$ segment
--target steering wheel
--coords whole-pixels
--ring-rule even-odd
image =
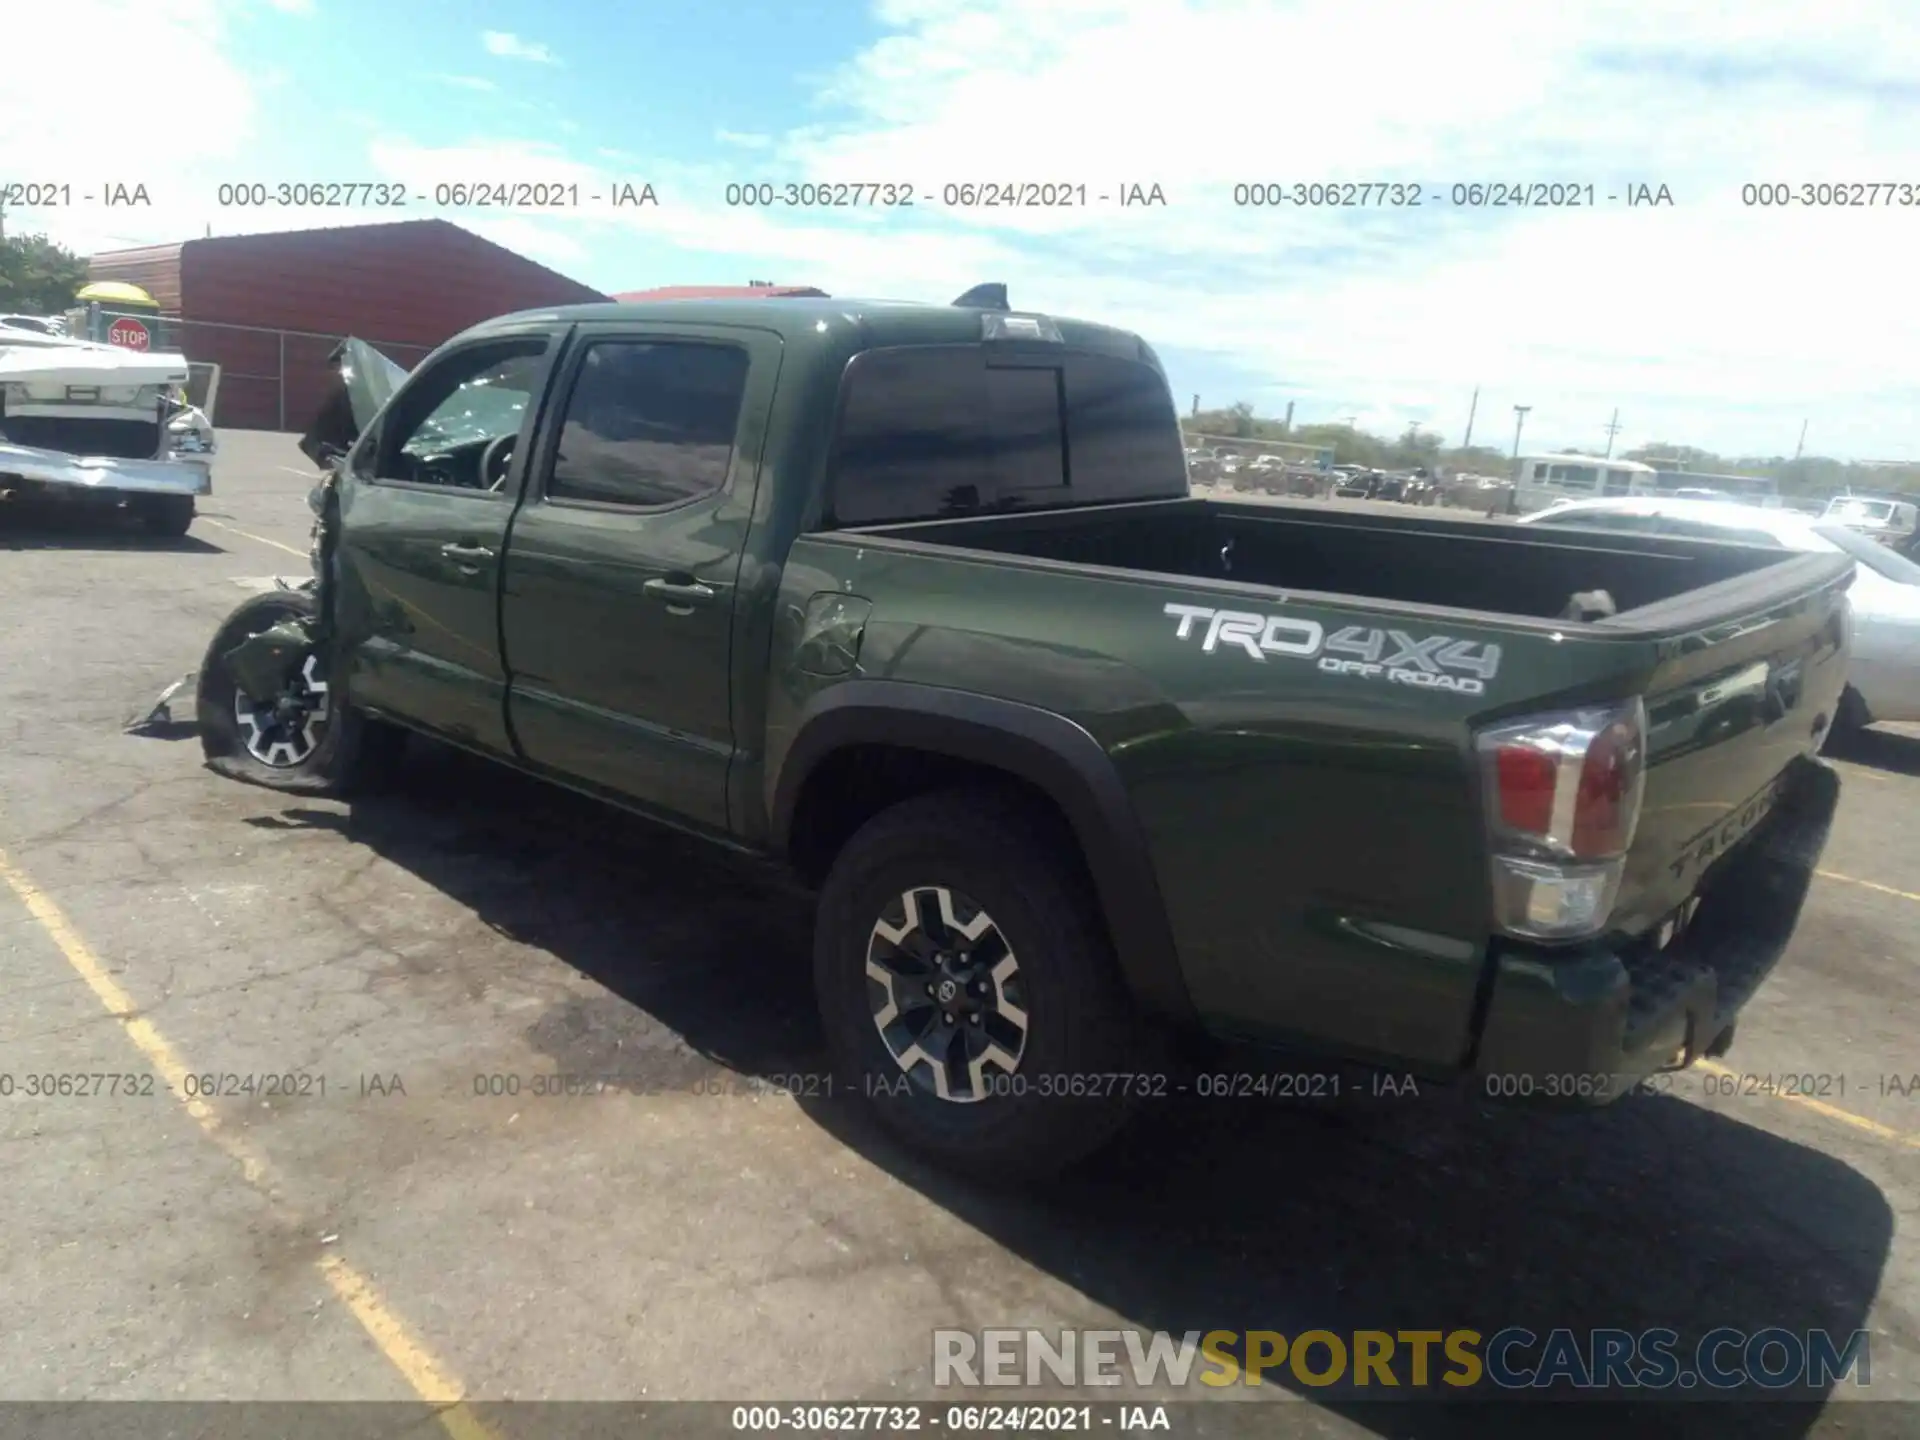
[[[499,492],[506,481],[511,462],[512,449],[517,439],[517,434],[509,433],[497,437],[487,444],[480,457],[479,473],[483,488],[490,492]],[[487,479],[497,465],[499,473],[495,478]]]

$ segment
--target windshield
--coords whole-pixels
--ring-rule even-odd
[[[1839,525],[1821,525],[1813,528],[1815,534],[1828,541],[1857,561],[1887,578],[1902,584],[1920,585],[1920,566],[1893,551],[1875,540]]]

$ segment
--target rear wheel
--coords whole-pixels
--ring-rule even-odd
[[[164,537],[178,537],[186,534],[195,516],[195,502],[192,496],[155,495],[136,497],[133,507],[147,533]]]
[[[241,689],[224,657],[245,640],[289,619],[312,618],[315,601],[305,592],[285,591],[258,596],[239,607],[225,622],[210,645],[201,668],[197,709],[203,752],[212,767],[229,776],[293,793],[343,794],[383,778],[404,745],[404,733],[364,718],[337,694],[321,652],[304,654],[275,695],[254,697]]]
[[[1125,1123],[1146,1064],[1146,1035],[1127,997],[1085,879],[1046,838],[1050,827],[1018,798],[953,790],[906,801],[874,817],[841,851],[824,886],[816,929],[815,980],[828,1043],[843,1084],[866,1100],[883,1126],[910,1147],[985,1182],[1019,1180],[1058,1170],[1101,1146]]]

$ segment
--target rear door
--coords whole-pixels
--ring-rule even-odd
[[[781,340],[774,332],[734,327],[605,323],[580,325],[564,359],[508,549],[501,611],[513,733],[525,760],[554,774],[717,832],[727,829],[726,778],[734,748],[730,685],[731,624],[743,550],[781,355]]]
[[[408,380],[349,456],[340,495],[339,604],[350,690],[357,704],[375,713],[387,713],[474,749],[509,755],[498,607],[500,563],[533,419],[563,327],[536,326],[459,345],[436,355]]]

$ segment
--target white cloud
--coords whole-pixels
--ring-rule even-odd
[[[258,115],[258,76],[227,53],[232,6],[215,0],[180,0],[163,7],[140,0],[72,0],[58,7],[28,7],[6,17],[10,54],[66,56],[76,35],[139,35],[145,53],[189,64],[192,82],[169,86],[163,110],[141,109],[133,122],[127,108],[77,80],[71,63],[13,65],[0,92],[0,156],[9,181],[67,187],[67,203],[40,209],[9,208],[7,233],[42,230],[80,253],[201,235],[209,222],[226,221],[231,213],[215,209],[217,181],[247,171]],[[109,185],[122,185],[130,197],[143,187],[148,204],[110,207],[101,202]],[[128,129],[131,123],[164,126],[165,143],[153,144]]]
[[[1687,430],[1709,444],[1791,445],[1804,411],[1851,416],[1885,448],[1920,451],[1906,337],[1920,332],[1920,289],[1905,282],[1919,209],[1770,211],[1741,206],[1743,181],[1920,180],[1920,10],[1888,0],[1815,10],[1783,0],[1681,13],[1649,2],[1557,7],[1479,0],[1440,8],[1310,0],[1289,4],[1072,1],[1050,5],[885,0],[878,16],[893,32],[839,70],[826,93],[845,118],[789,137],[781,153],[797,178],[917,182],[1052,180],[1109,192],[1127,180],[1165,185],[1166,209],[957,210],[950,226],[1028,243],[1017,299],[1135,325],[1160,345],[1215,351],[1301,397],[1352,413],[1396,396],[1397,421],[1434,418],[1457,434],[1473,384],[1485,381],[1482,412],[1531,401],[1530,430],[1578,444],[1622,406],[1621,443]],[[1598,206],[1577,211],[1462,212],[1428,198],[1421,211],[1234,207],[1235,182],[1408,181],[1447,191],[1458,181],[1592,182]],[[1605,201],[1631,180],[1668,184],[1677,204],[1656,212]],[[1350,57],[1368,57],[1358,90]],[[833,289],[840,266],[812,279]]]
[[[755,171],[616,151],[543,121],[556,146],[484,142],[442,150],[370,138],[364,173],[405,178],[418,190],[470,175],[581,185],[580,204],[524,211],[442,210],[594,283],[628,285],[642,253],[648,277],[767,274],[844,293],[941,300],[980,280],[1007,280],[1016,303],[1130,325],[1170,355],[1183,403],[1198,372],[1246,377],[1210,386],[1208,404],[1248,397],[1267,409],[1397,431],[1417,420],[1457,439],[1474,385],[1482,386],[1475,438],[1507,441],[1515,402],[1531,405],[1529,442],[1594,445],[1618,405],[1622,448],[1652,438],[1787,452],[1811,415],[1810,447],[1855,454],[1920,453],[1920,394],[1908,353],[1920,326],[1920,288],[1907,283],[1920,207],[1793,210],[1742,205],[1742,182],[1920,181],[1920,6],[1870,0],[1814,11],[1780,0],[1699,16],[1640,0],[1557,8],[1467,0],[1440,11],[1360,0],[1062,0],[1052,5],[882,0],[883,38],[829,76],[812,125],[780,136],[721,130],[714,139]],[[174,92],[168,143],[128,160],[123,117],[76,93],[62,72],[23,70],[0,98],[0,149],[55,178],[144,180],[155,202],[148,212],[75,208],[48,226],[80,250],[240,230],[306,228],[316,213],[218,209],[213,183],[255,167],[262,68],[230,61],[226,0],[181,0],[156,16],[132,0],[80,0],[9,32],[16,44],[51,53],[78,27],[106,34],[139,24],[158,53],[195,55],[195,85]],[[913,211],[769,209],[726,205],[725,183],[745,178],[904,183],[922,190]],[[1090,199],[1129,183],[1164,186],[1165,208],[966,209],[940,203],[945,183],[1031,181],[1086,185]],[[1420,209],[1235,207],[1235,183],[1402,181],[1429,187]],[[1487,181],[1593,184],[1597,205],[1568,211],[1453,208],[1451,185]],[[604,201],[613,180],[653,181],[659,208],[613,211]],[[1630,209],[1604,198],[1635,181],[1670,187],[1674,207]],[[546,46],[488,31],[491,54],[552,61]],[[394,217],[329,211],[329,223]],[[1356,94],[1354,55],[1369,57]]]
[[[526,40],[511,32],[485,31],[481,37],[483,46],[488,53],[497,57],[524,60],[543,64],[556,65],[560,63],[546,45]]]
[[[498,88],[495,82],[487,78],[460,74],[440,74],[433,77],[441,83],[450,86],[485,93],[495,93]]]
[[[314,0],[267,0],[268,4],[274,9],[283,13],[306,16],[314,13]]]

